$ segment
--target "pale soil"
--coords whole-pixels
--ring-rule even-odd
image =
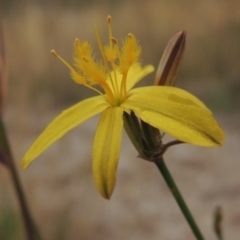
[[[124,134],[118,173],[118,181],[112,199],[108,201],[101,198],[94,186],[91,170],[91,150],[94,131],[96,127],[97,119],[92,119],[68,134],[36,160],[27,170],[21,170],[19,166],[20,159],[32,142],[44,128],[47,124],[59,111],[50,114],[33,112],[21,117],[23,121],[17,122],[15,113],[9,112],[5,119],[8,129],[13,150],[32,212],[46,240],[59,239],[77,240],[82,239],[95,239],[99,240],[112,239],[116,240],[131,239],[143,240],[150,239],[176,240],[195,239],[157,169],[153,164],[137,158],[137,154]],[[223,207],[224,218],[223,224],[225,239],[240,239],[240,163],[239,159],[240,149],[239,115],[230,116],[220,115],[216,117],[226,133],[226,142],[222,148],[203,148],[187,145],[183,145],[171,148],[165,156],[165,160],[194,216],[207,239],[216,239],[212,230],[213,210],[219,205]],[[0,166],[0,183],[1,207],[17,209],[15,196],[11,188],[9,177],[4,167]]]

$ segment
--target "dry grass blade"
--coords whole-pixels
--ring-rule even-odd
[[[4,42],[3,27],[3,25],[1,19],[0,20],[0,119],[0,162],[7,165],[7,155],[8,155],[6,151],[6,140],[4,134],[4,127],[2,121],[2,117],[5,105],[7,94],[7,75],[6,58]]]
[[[5,108],[7,96],[7,70],[6,55],[4,42],[3,25],[1,19],[0,20],[0,114],[2,117]]]

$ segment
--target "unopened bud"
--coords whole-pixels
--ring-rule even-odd
[[[165,49],[162,57],[159,64],[156,74],[154,85],[158,85],[173,86],[175,85],[176,79],[180,66],[184,51],[185,47],[186,36],[186,32],[184,31],[179,31],[174,35],[168,43]]]

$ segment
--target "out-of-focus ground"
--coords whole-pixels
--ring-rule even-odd
[[[91,171],[91,149],[97,118],[90,120],[69,133],[42,155],[26,170],[20,169],[20,159],[34,140],[49,122],[65,108],[89,95],[89,91],[71,81],[68,71],[61,63],[50,55],[50,50],[54,48],[71,63],[72,47],[75,38],[91,41],[95,46],[94,24],[97,24],[103,39],[107,39],[106,15],[110,14],[113,18],[113,33],[118,39],[131,32],[137,36],[143,48],[142,60],[144,64],[152,63],[157,66],[165,45],[172,35],[180,29],[187,30],[187,42],[185,55],[177,85],[190,91],[205,101],[212,110],[226,134],[226,142],[222,148],[203,148],[187,145],[181,145],[170,149],[165,156],[166,162],[206,238],[215,239],[212,229],[213,211],[218,206],[223,206],[224,218],[223,228],[225,239],[239,239],[240,233],[240,149],[240,131],[239,127],[240,113],[240,59],[240,4],[239,0],[225,1],[152,1],[114,1],[68,2],[35,2],[23,1],[16,5],[14,1],[2,2],[1,10],[4,29],[9,75],[8,107],[4,118],[15,159],[34,218],[46,240],[109,239],[162,239],[166,240],[195,239],[159,173],[154,165],[138,158],[136,152],[125,135],[119,164],[117,185],[111,201],[103,200],[95,189]],[[0,240],[24,239],[19,210],[15,194],[12,188],[10,177],[4,166],[0,165]],[[144,82],[149,85],[153,80],[153,74]]]

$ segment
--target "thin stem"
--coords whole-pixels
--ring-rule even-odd
[[[18,173],[16,169],[14,161],[11,152],[7,137],[2,119],[0,117],[0,139],[1,153],[1,157],[5,159],[4,161],[10,172],[15,190],[16,192],[22,214],[24,224],[26,232],[27,238],[29,240],[34,240],[41,239],[41,238],[33,222],[24,193],[23,189],[21,185]]]
[[[164,179],[173,195],[187,221],[193,232],[197,240],[204,240],[204,238],[198,227],[196,223],[182,196],[169,171],[165,163],[164,164],[164,160],[161,156],[155,163],[157,167],[161,173]]]
[[[218,206],[215,211],[214,214],[214,230],[218,239],[219,240],[223,240],[222,225],[223,216],[222,209],[220,206]]]
[[[138,151],[140,155],[143,159],[148,160],[155,163],[162,175],[165,181],[173,195],[187,221],[195,236],[197,240],[205,240],[197,225],[180,192],[165,164],[162,155],[167,149],[169,147],[183,142],[176,140],[168,143],[164,145],[161,140],[161,135],[158,130],[149,125],[141,120],[141,127],[138,123],[138,127],[134,126],[137,122],[135,119],[136,117],[133,113],[131,116],[127,116],[124,120],[128,120],[128,126],[127,130],[125,124],[125,129],[131,140]],[[138,137],[139,134],[144,136],[144,144],[139,144]]]

